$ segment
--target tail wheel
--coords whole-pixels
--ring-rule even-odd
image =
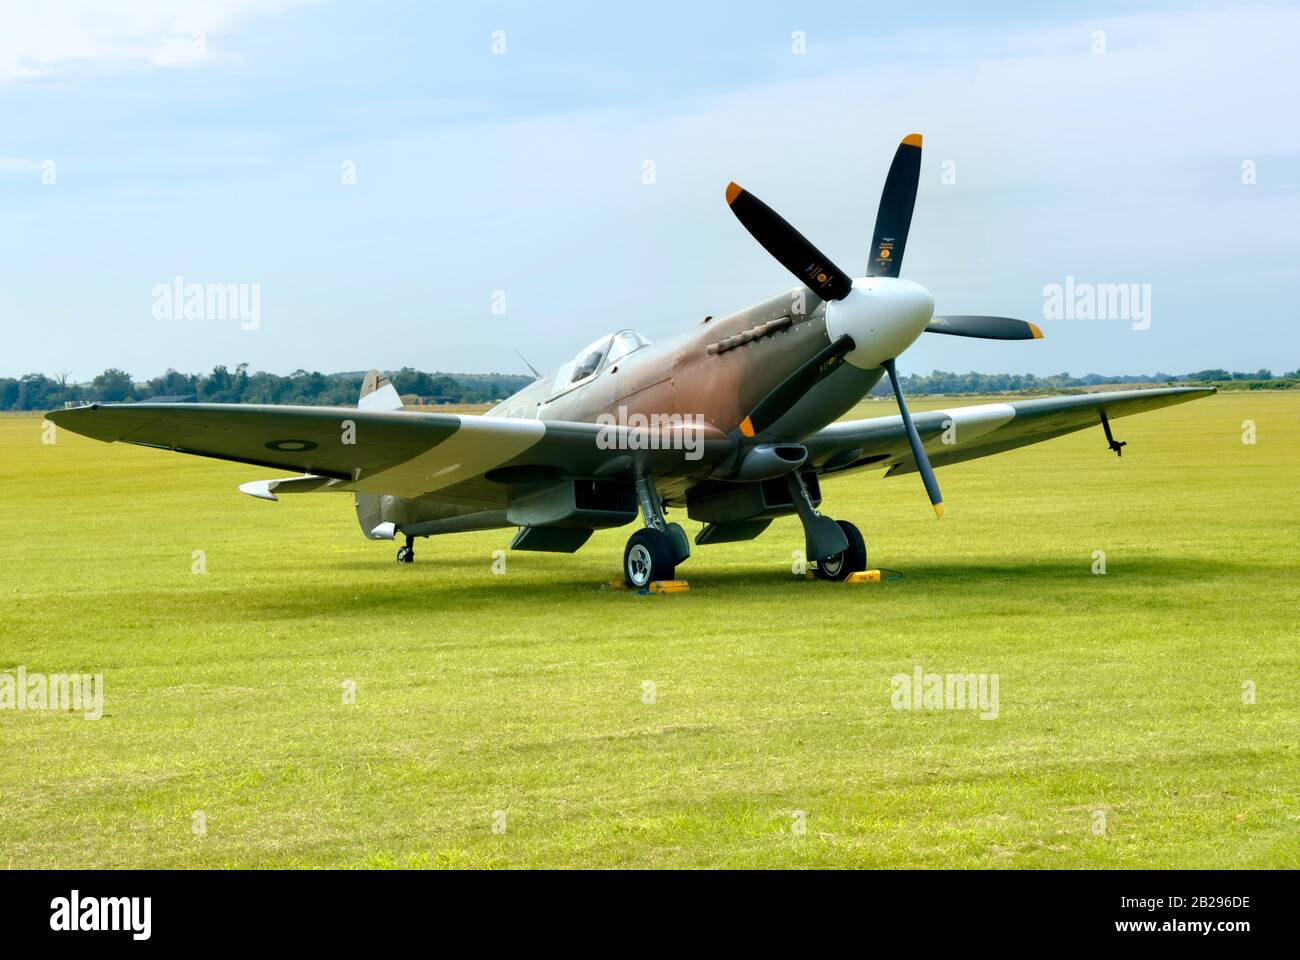
[[[638,531],[629,538],[624,552],[624,571],[626,584],[634,588],[641,589],[647,587],[652,581],[673,579],[675,572],[675,548],[668,534],[652,528],[646,528]]]
[[[815,577],[831,581],[842,581],[851,573],[867,570],[867,557],[864,539],[856,526],[849,521],[837,520],[837,524],[845,534],[848,544],[845,550],[833,557],[817,562],[814,568]]]

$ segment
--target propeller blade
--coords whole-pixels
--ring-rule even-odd
[[[842,300],[852,290],[852,278],[834,264],[790,224],[758,198],[732,182],[727,186],[726,199],[734,215],[767,252],[824,300]]]
[[[867,270],[868,277],[898,277],[912,218],[920,172],[922,149],[922,135],[914,133],[904,137],[897,149],[883,189],[874,231],[872,254]]]
[[[924,332],[993,340],[1014,340],[1043,339],[1043,332],[1036,324],[1006,317],[967,315],[934,316]]]
[[[937,517],[941,518],[943,514],[942,496],[930,462],[905,402],[897,376],[894,359],[881,363],[889,377],[905,428],[913,456],[923,480],[928,495]]]
[[[830,373],[855,346],[853,339],[845,333],[817,354],[784,380],[759,402],[754,409],[740,424],[741,433],[749,439],[765,430],[787,412],[814,386]]]

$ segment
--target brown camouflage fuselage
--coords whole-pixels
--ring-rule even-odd
[[[707,318],[679,335],[642,348],[606,366],[593,379],[565,392],[554,387],[555,373],[544,377],[491,408],[487,416],[595,423],[602,415],[658,417],[677,415],[702,418],[710,439],[700,460],[685,459],[680,451],[663,451],[648,460],[665,504],[683,506],[690,490],[733,462],[742,440],[737,427],[754,405],[828,344],[823,303],[805,288],[797,287],[729,315]],[[767,432],[767,439],[795,442],[842,416],[880,379],[881,370],[868,372],[842,364]],[[451,489],[418,501],[386,496],[382,515],[403,525],[436,520],[439,532],[509,525],[501,511],[485,511],[456,504],[458,491]],[[518,492],[500,484],[503,501]]]

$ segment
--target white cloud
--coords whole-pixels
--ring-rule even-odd
[[[212,58],[209,45],[214,34],[235,29],[258,16],[281,13],[309,0],[6,0],[0,30],[0,80],[19,80],[51,75],[72,67],[89,66],[100,68],[193,66]]]

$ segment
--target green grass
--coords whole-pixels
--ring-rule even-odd
[[[103,673],[108,701],[101,721],[47,711],[0,711],[0,863],[6,867],[587,866],[1265,867],[1300,864],[1300,674],[1298,670],[1300,395],[1253,393],[1217,397],[1116,422],[1124,458],[1109,456],[1099,429],[939,472],[948,513],[936,523],[915,475],[882,482],[876,472],[826,482],[824,510],[863,528],[872,564],[904,570],[904,583],[846,586],[793,578],[789,555],[802,545],[797,521],[781,520],[755,543],[700,548],[681,570],[692,592],[663,598],[606,589],[630,529],[600,533],[575,557],[510,553],[505,576],[491,573],[492,551],[508,546],[510,531],[420,541],[414,566],[393,563],[393,546],[363,540],[346,495],[304,495],[269,504],[238,495],[236,485],[268,471],[60,435],[42,446],[39,417],[0,417],[1,544],[0,670]],[[929,671],[998,673],[1001,713],[989,721],[968,712],[892,710],[890,678],[919,664]],[[1258,422],[1258,444],[1242,445],[1242,420]],[[1093,550],[1106,551],[1107,575],[1092,576]],[[193,550],[205,551],[207,574],[192,574]],[[356,682],[357,704],[343,704],[342,681]],[[207,835],[191,832],[192,813],[206,814]],[[1257,703],[1242,703],[1242,682],[1256,684]],[[805,811],[806,833],[791,831],[793,811]],[[642,703],[643,680],[656,683],[655,703]],[[495,810],[506,811],[506,833],[492,832]],[[867,415],[893,413],[891,404],[866,403]]]

